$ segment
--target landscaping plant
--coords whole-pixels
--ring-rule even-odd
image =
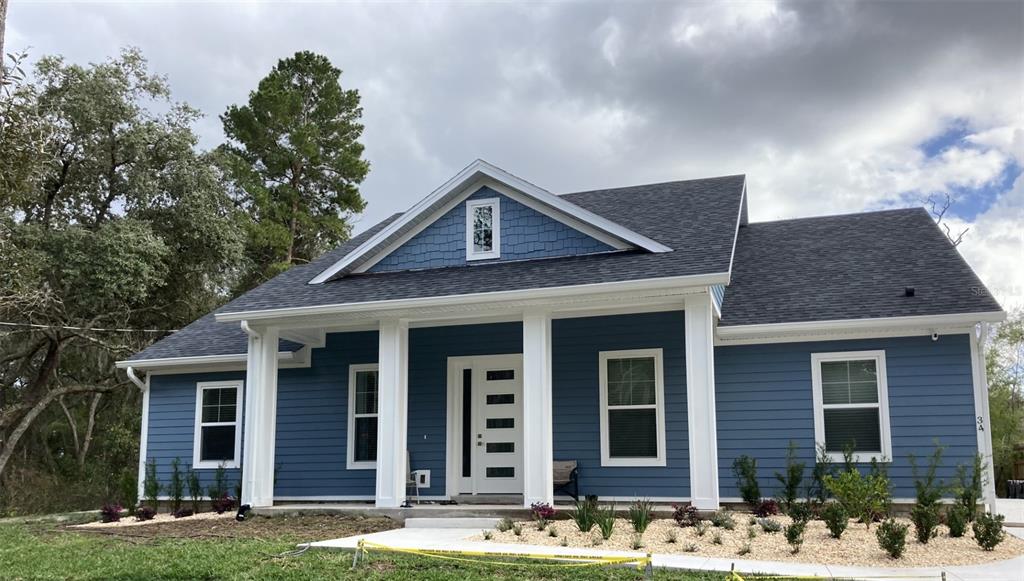
[[[795,442],[791,440],[788,445],[786,457],[785,472],[775,472],[775,477],[779,482],[781,486],[778,496],[780,503],[788,515],[793,508],[799,495],[806,463],[797,461],[797,446]]]
[[[816,458],[814,468],[811,475],[811,482],[807,490],[808,500],[815,500],[817,504],[824,504],[829,496],[824,480],[825,475],[832,475],[832,463],[829,455],[824,445],[820,444],[817,448]]]
[[[669,544],[673,544],[677,543],[678,539],[678,534],[675,529],[671,529],[667,531],[665,538],[665,542]]]
[[[985,466],[980,452],[974,458],[972,471],[969,475],[966,466],[958,464],[957,471],[958,484],[956,488],[956,503],[966,509],[969,522],[973,522],[976,516],[978,503],[982,494],[982,490]]]
[[[198,513],[200,500],[202,496],[202,489],[198,472],[190,467],[187,473],[187,477],[186,481],[187,485],[193,513]]]
[[[863,476],[855,467],[841,473],[837,476],[826,474],[824,480],[826,487],[851,517],[857,518],[869,528],[872,521],[876,515],[886,513],[890,501],[889,480],[881,470],[874,470],[867,476]]]
[[[513,525],[511,529],[514,535],[518,537],[522,535],[523,530],[521,525],[517,523]]]
[[[809,505],[805,503],[794,502],[788,512],[788,514],[794,522],[799,522],[806,523],[810,521],[814,515]]]
[[[575,522],[580,532],[587,533],[592,529],[595,523],[596,511],[596,499],[592,501],[589,497],[581,501],[577,500],[575,504],[575,510],[570,512],[570,516]]]
[[[629,508],[629,517],[635,532],[642,534],[647,528],[653,519],[653,502],[647,499],[641,499],[632,503]]]
[[[184,480],[180,468],[180,458],[176,457],[170,462],[171,472],[168,484],[168,491],[172,504],[172,512],[176,514],[181,509],[181,505],[184,494]]]
[[[212,510],[218,514],[222,514],[235,508],[235,500],[226,494],[223,495],[210,501]]]
[[[500,520],[496,526],[496,530],[500,532],[506,532],[512,529],[514,523],[509,517],[505,517]]]
[[[713,536],[712,539],[712,543],[716,545],[722,545],[723,543],[721,535],[721,533],[716,531]]]
[[[919,467],[913,454],[909,455],[909,461],[912,467],[916,495],[915,504],[911,511],[911,520],[915,527],[915,534],[918,541],[924,544],[937,535],[941,515],[939,501],[945,486],[941,481],[937,481],[936,476],[944,449],[937,445],[930,458],[927,469],[923,476],[919,472]]]
[[[788,526],[785,527],[784,532],[787,541],[790,545],[792,549],[792,553],[795,554],[799,552],[804,540],[803,535],[806,526],[806,522],[801,522],[797,521]]]
[[[137,474],[130,470],[126,470],[122,474],[119,482],[121,491],[120,493],[121,499],[120,499],[127,511],[129,516],[134,515],[138,505],[138,491]]]
[[[730,511],[726,510],[721,510],[713,513],[710,518],[711,523],[716,527],[723,528],[727,530],[734,530],[736,525],[735,520]]]
[[[977,543],[980,547],[987,551],[991,551],[1004,540],[1005,536],[1003,529],[1003,525],[1005,518],[1002,514],[982,513],[976,517],[973,526],[974,535]]]
[[[833,538],[840,539],[848,525],[849,515],[841,504],[837,502],[830,502],[821,510],[821,515]]]
[[[691,553],[696,552],[699,550],[699,546],[695,543],[689,543],[683,546],[683,551],[686,552]]]
[[[702,520],[698,522],[695,526],[695,530],[698,536],[704,536],[711,527],[710,523]]]
[[[760,490],[757,478],[757,473],[756,460],[746,455],[741,455],[734,460],[733,465],[733,471],[737,479],[737,483],[742,499],[751,507],[755,507],[761,498]]]
[[[608,507],[602,508],[597,508],[595,512],[595,521],[601,533],[601,535],[604,540],[608,540],[612,534],[615,522],[615,508],[614,503]]]
[[[957,538],[962,537],[966,532],[969,521],[969,515],[967,509],[960,505],[956,504],[949,508],[946,513],[946,523],[949,530],[950,537]]]
[[[123,508],[122,506],[116,503],[108,503],[103,505],[100,511],[102,522],[107,523],[116,522],[120,521]]]
[[[543,531],[547,526],[550,520],[555,516],[556,512],[554,508],[550,504],[537,502],[531,505],[531,516],[536,521],[537,529]]]
[[[776,533],[782,531],[782,524],[778,521],[774,519],[768,518],[761,518],[757,521],[764,533]]]
[[[139,521],[148,521],[153,519],[156,515],[156,510],[149,506],[141,506],[136,510],[135,514],[135,518]]]
[[[147,503],[154,511],[158,511],[158,498],[162,487],[157,477],[157,469],[155,460],[149,459],[146,463],[144,480],[143,485],[143,489]]]
[[[692,505],[683,506],[677,505],[673,505],[674,510],[673,517],[674,519],[680,527],[692,527],[697,525],[697,523],[701,521],[698,510]]]
[[[745,543],[738,549],[737,554],[740,556],[742,556],[750,553],[752,549],[751,545],[748,541],[747,543]]]
[[[186,508],[181,508],[173,513],[174,518],[181,518],[193,516],[194,513],[192,509]]]
[[[777,501],[773,499],[763,499],[753,509],[753,514],[758,517],[765,517],[778,515],[780,511],[779,505]]]
[[[909,527],[908,525],[900,523],[894,519],[890,518],[882,523],[876,531],[876,536],[879,546],[892,558],[897,559],[904,553],[906,544],[906,538]]]
[[[631,547],[634,551],[643,548],[642,534],[638,533],[634,533],[636,534],[631,535]]]

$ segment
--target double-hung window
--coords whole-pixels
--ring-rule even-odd
[[[599,356],[600,404],[600,419],[602,466],[665,466],[666,457],[665,442],[663,354],[661,349],[635,350],[601,352]]]
[[[495,259],[500,257],[500,200],[496,198],[470,200],[466,202],[466,230],[467,260]]]
[[[888,403],[885,351],[858,351],[854,352],[812,353],[812,375],[816,444],[823,447],[832,459],[841,460],[846,449],[852,450],[856,462],[866,462],[874,458],[881,461],[892,459]]]
[[[378,434],[378,364],[373,364],[350,365],[349,377],[348,436],[347,465],[348,469],[371,469],[376,467]]]
[[[227,468],[239,468],[241,433],[239,418],[242,399],[242,381],[228,381],[226,382],[201,382],[197,384],[197,405],[193,459],[193,468],[216,468],[220,466]]]

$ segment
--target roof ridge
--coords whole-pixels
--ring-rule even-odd
[[[610,192],[618,190],[624,190],[666,185],[679,184],[695,182],[721,180],[731,178],[746,177],[745,173],[734,174],[677,180],[637,184],[625,186],[620,186],[558,193],[557,196],[564,196],[584,194],[600,192]]]
[[[871,215],[886,214],[913,213],[922,212],[927,213],[927,210],[922,206],[917,206],[906,208],[893,208],[889,209],[848,212],[837,214],[827,214],[821,215],[779,219],[775,220],[752,221],[748,225],[777,224],[791,222],[822,220],[837,218],[847,218]]]

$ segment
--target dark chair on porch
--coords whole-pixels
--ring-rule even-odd
[[[579,497],[578,474],[578,468],[576,460],[567,460],[561,461],[555,460],[553,463],[553,476],[554,492],[563,491],[578,502]]]

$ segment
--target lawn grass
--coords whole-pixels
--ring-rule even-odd
[[[587,567],[583,568],[540,566],[533,563],[514,566],[459,562],[400,554],[374,554],[354,572],[351,568],[352,555],[346,552],[309,551],[299,556],[274,559],[272,555],[295,549],[297,539],[296,518],[286,525],[283,520],[280,532],[275,533],[274,519],[262,519],[262,523],[251,529],[252,535],[209,534],[195,538],[147,534],[140,537],[137,527],[113,534],[83,532],[50,523],[0,523],[0,579],[148,580],[263,579],[409,579],[478,581],[486,579],[547,580],[601,579],[614,580],[641,579],[643,575],[634,568]],[[686,573],[674,571],[655,571],[655,578],[688,581],[720,581],[727,576],[721,573]]]

